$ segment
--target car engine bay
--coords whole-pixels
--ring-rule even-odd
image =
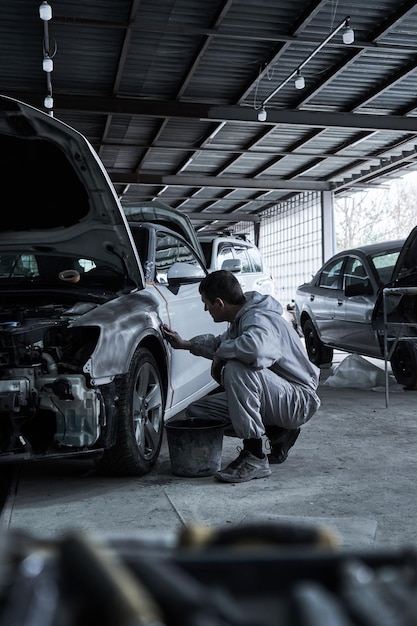
[[[81,302],[74,305],[58,304],[43,304],[33,300],[32,304],[8,306],[0,310],[0,417],[2,424],[0,432],[0,455],[22,454],[28,456],[46,454],[48,450],[67,448],[71,449],[92,446],[98,439],[100,432],[100,418],[102,411],[100,393],[91,384],[89,375],[84,371],[85,365],[97,342],[99,329],[94,327],[71,327],[71,321],[97,305],[89,302]]]

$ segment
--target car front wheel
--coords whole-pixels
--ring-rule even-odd
[[[391,363],[392,371],[398,384],[402,385],[406,389],[417,389],[417,343],[410,341],[399,341],[396,346],[390,361]]]
[[[317,366],[327,364],[331,364],[333,359],[333,349],[324,345],[321,341],[311,320],[307,320],[303,326],[303,331],[307,353],[311,362]]]
[[[109,449],[105,451],[101,459],[97,460],[96,464],[99,471],[106,474],[122,476],[140,476],[148,473],[154,466],[158,458],[162,442],[164,425],[164,401],[162,381],[156,361],[148,349],[139,347],[133,356],[128,373],[123,381],[118,408],[118,419],[116,443]]]

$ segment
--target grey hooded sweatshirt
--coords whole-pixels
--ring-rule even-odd
[[[218,336],[208,334],[196,336],[191,339],[191,354],[212,359],[216,350],[219,357],[226,360],[236,359],[257,370],[268,368],[289,382],[315,392],[318,386],[320,370],[309,359],[300,338],[289,322],[282,317],[283,310],[281,304],[271,296],[252,291],[245,293],[246,302],[239,311],[235,319],[224,333]]]

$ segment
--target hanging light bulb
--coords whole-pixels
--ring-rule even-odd
[[[300,70],[297,70],[297,72],[294,84],[295,88],[299,90],[304,89],[305,85],[305,80],[301,73],[300,74]]]
[[[351,27],[349,18],[347,18],[345,24],[345,25],[342,31],[342,39],[344,44],[348,45],[353,43],[354,41],[354,31]]]
[[[49,94],[45,97],[44,102],[44,107],[48,109],[52,109],[54,104],[53,97]]]
[[[258,112],[258,121],[263,122],[267,120],[267,112],[265,108],[263,106]]]
[[[42,66],[44,71],[48,73],[49,73],[53,71],[53,60],[51,57],[47,56],[45,56],[43,60]]]
[[[51,7],[46,0],[39,5],[39,13],[40,19],[44,20],[42,21],[47,21],[51,20],[52,16],[52,9]]]

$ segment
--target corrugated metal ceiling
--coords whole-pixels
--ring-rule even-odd
[[[54,69],[51,76],[55,116],[78,129],[92,142],[104,163],[122,200],[129,202],[157,197],[190,215],[197,226],[205,225],[220,217],[229,222],[245,219],[303,190],[333,190],[337,195],[372,186],[417,168],[417,10],[415,1],[381,0],[374,2],[331,0],[48,0],[54,14],[48,26],[50,52],[54,55]],[[42,108],[47,89],[46,74],[42,70],[44,27],[38,12],[40,2],[32,0],[3,0],[0,9],[0,91]],[[350,45],[343,44],[341,32],[329,37],[348,16],[356,38]],[[303,90],[294,89],[294,79],[286,80],[301,65],[306,84]],[[258,122],[258,111],[265,102],[267,121]]]

